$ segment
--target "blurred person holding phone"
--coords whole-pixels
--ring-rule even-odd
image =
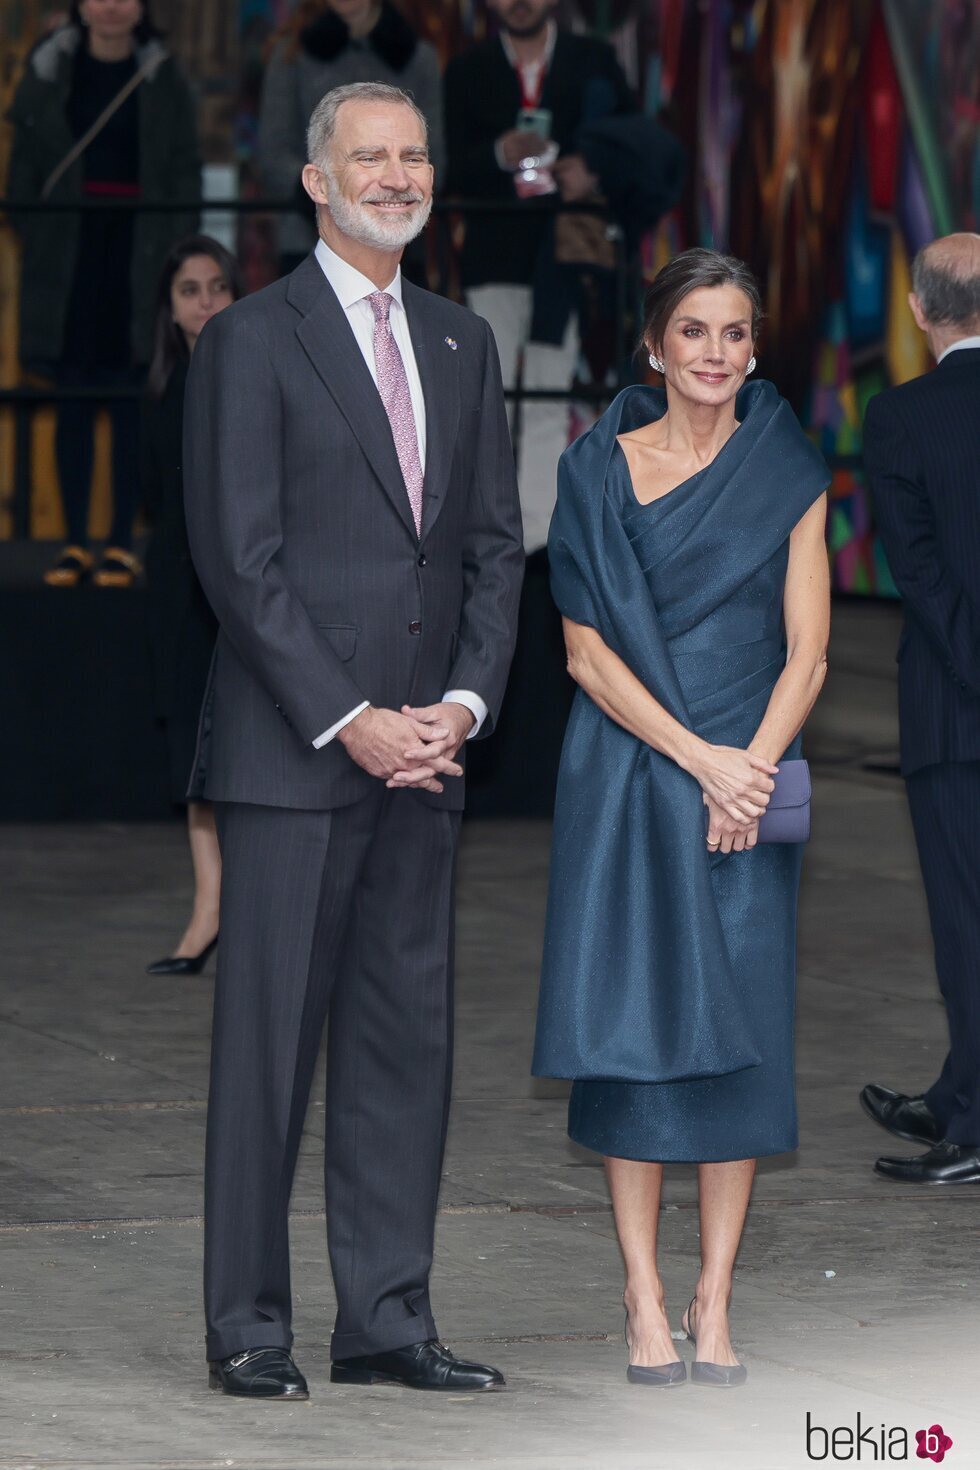
[[[444,81],[449,193],[489,201],[524,201],[527,213],[487,215],[469,220],[460,263],[467,304],[490,323],[499,348],[505,388],[516,387],[519,365],[524,389],[566,391],[571,386],[580,347],[572,274],[556,269],[555,219],[549,195],[571,202],[594,198],[600,182],[575,145],[576,134],[586,121],[634,111],[632,95],[612,48],[604,42],[560,28],[555,19],[556,0],[487,0],[499,23],[499,36],[473,47],[450,63]],[[555,466],[570,437],[568,403],[558,400],[525,404],[520,427],[519,476],[527,553],[543,552],[555,496]]]

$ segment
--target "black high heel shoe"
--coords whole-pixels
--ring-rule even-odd
[[[166,957],[146,966],[146,973],[155,976],[195,976],[201,973],[217,945],[219,936],[216,934],[214,938],[197,956]]]
[[[722,1365],[694,1359],[691,1376],[692,1382],[704,1386],[740,1386],[746,1382],[747,1370],[744,1365]],[[697,1347],[696,1337],[692,1329],[692,1310],[696,1300],[696,1295],[690,1302],[686,1315],[686,1322],[682,1319],[682,1327],[687,1338]]]
[[[664,1387],[677,1386],[684,1383],[687,1377],[686,1365],[683,1361],[679,1360],[652,1367],[629,1364],[627,1370],[627,1381],[633,1384]],[[628,1310],[624,1330],[624,1336],[628,1349],[630,1345],[628,1334]]]

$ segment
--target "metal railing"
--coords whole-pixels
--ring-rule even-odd
[[[12,483],[8,489],[0,488],[0,511],[10,515],[13,539],[29,539],[31,518],[33,418],[39,408],[87,400],[100,406],[143,396],[139,387],[91,388],[36,384],[0,388],[0,411],[12,412],[14,423],[14,459]],[[524,404],[539,401],[587,402],[601,407],[634,377],[630,366],[633,319],[641,285],[637,261],[629,259],[622,233],[613,225],[608,236],[614,248],[615,310],[612,371],[614,382],[606,385],[572,385],[562,389],[530,389],[523,386],[519,368],[515,386],[505,390],[505,396],[513,405],[512,425],[516,453],[520,448]],[[295,201],[276,199],[201,199],[179,202],[160,202],[137,199],[91,199],[75,201],[18,201],[0,197],[0,223],[18,216],[111,213],[267,215],[298,213]],[[432,213],[436,234],[434,250],[437,294],[449,295],[455,253],[450,234],[455,219],[515,215],[540,217],[564,214],[587,214],[609,219],[608,212],[595,203],[565,203],[551,196],[531,202],[516,199],[495,201],[448,197],[434,201]]]

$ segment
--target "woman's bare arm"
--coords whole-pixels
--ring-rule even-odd
[[[803,516],[791,534],[789,558],[783,600],[787,647],[787,664],[774,687],[763,719],[748,750],[776,762],[801,730],[816,701],[826,677],[830,616],[830,579],[825,537],[827,497],[823,494]]]
[[[826,498],[825,494],[808,510],[791,533],[789,559],[784,590],[783,606],[787,643],[787,662],[772,692],[763,720],[748,750],[776,762],[801,729],[819,693],[826,673],[829,626],[829,571],[825,540]],[[758,840],[758,821],[747,825],[734,823],[730,813],[709,798],[708,844],[713,848],[719,845],[722,852],[751,850]]]
[[[594,629],[563,618],[568,672],[572,678],[606,714],[634,735],[687,770],[699,739],[665,710],[616,653],[612,651]]]
[[[771,776],[775,768],[763,757],[753,752],[709,744],[670,715],[595,630],[565,618],[563,623],[567,653],[567,667],[572,678],[608,716],[645,743],[671,759],[698,781],[706,795],[735,822],[746,826],[756,820],[765,809],[773,784]]]

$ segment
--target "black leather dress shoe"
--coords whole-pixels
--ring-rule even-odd
[[[148,975],[184,976],[193,976],[201,973],[218,943],[218,935],[196,956],[169,956],[152,963],[145,968]]]
[[[923,1155],[906,1158],[883,1157],[877,1160],[874,1167],[876,1172],[891,1179],[910,1183],[955,1184],[980,1182],[980,1146],[968,1146],[942,1141]]]
[[[909,1096],[895,1092],[877,1084],[869,1084],[860,1092],[860,1101],[867,1114],[893,1135],[907,1141],[929,1145],[941,1142],[943,1135],[943,1128],[927,1106],[922,1096]]]
[[[307,1383],[288,1352],[280,1348],[260,1347],[242,1352],[219,1362],[209,1362],[209,1387],[229,1395],[260,1399],[278,1399],[305,1400],[309,1398]]]
[[[331,1382],[362,1385],[392,1383],[422,1390],[480,1392],[497,1390],[505,1387],[505,1378],[494,1368],[456,1358],[450,1350],[434,1339],[393,1350],[334,1361],[331,1367]]]

